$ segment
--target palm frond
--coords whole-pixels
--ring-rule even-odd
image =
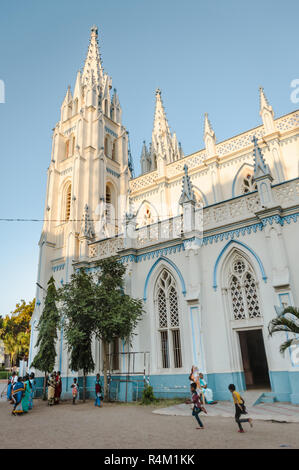
[[[283,354],[284,354],[286,349],[287,349],[294,343],[295,339],[295,338],[291,339],[290,339],[281,344],[280,348],[280,352]]]
[[[299,325],[296,324],[293,320],[282,315],[278,317],[271,320],[268,326],[268,330],[271,337],[273,333],[278,332],[287,332],[297,334],[299,334]]]

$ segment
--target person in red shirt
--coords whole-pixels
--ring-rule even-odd
[[[193,405],[192,416],[194,416],[196,420],[199,425],[200,426],[195,429],[204,429],[204,426],[198,415],[202,411],[206,413],[207,415],[207,412],[203,405],[197,392],[197,384],[192,382],[191,386],[192,400]]]

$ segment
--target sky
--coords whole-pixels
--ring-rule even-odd
[[[43,217],[47,170],[50,161],[52,129],[59,119],[60,107],[69,84],[74,87],[77,70],[83,67],[89,41],[91,25],[99,27],[99,40],[104,69],[111,77],[119,95],[123,111],[123,122],[130,134],[130,140],[136,175],[140,169],[139,161],[143,140],[150,141],[153,121],[156,88],[160,87],[171,131],[175,131],[186,155],[203,148],[203,131],[204,113],[208,112],[218,142],[260,125],[258,87],[262,85],[277,117],[299,108],[291,99],[291,82],[299,77],[298,19],[299,15],[299,2],[295,0],[250,0],[115,0],[111,2],[100,0],[16,0],[12,2],[2,2],[0,14],[0,80],[5,86],[5,103],[0,103],[0,218],[22,218],[39,219]],[[0,315],[9,314],[21,299],[28,301],[34,298],[38,259],[38,243],[42,227],[42,222],[6,222],[0,220],[0,241],[2,250],[0,288]]]

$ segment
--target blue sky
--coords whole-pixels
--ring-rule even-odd
[[[6,102],[0,105],[0,155],[1,159],[0,218],[42,218],[46,185],[46,172],[50,158],[52,129],[59,118],[60,106],[69,83],[73,88],[77,70],[83,66],[88,45],[91,25],[95,24],[99,27],[100,45],[104,68],[112,76],[113,86],[117,88],[123,110],[123,121],[129,131],[133,157],[137,174],[139,170],[139,158],[143,140],[150,141],[154,111],[154,92],[157,87],[162,88],[162,96],[171,129],[175,131],[186,155],[203,147],[203,115],[208,111],[218,142],[260,124],[258,87],[262,85],[277,117],[290,112],[299,106],[290,101],[290,82],[299,77],[298,23],[299,3],[295,0],[227,1],[179,0],[115,0],[111,2],[99,0],[34,0],[2,2],[0,20],[0,79],[5,82]],[[31,300],[35,293],[38,256],[38,245],[42,224],[34,222],[0,222],[0,239],[2,250],[0,314],[9,313],[20,299]]]

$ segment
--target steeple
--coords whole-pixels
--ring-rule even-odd
[[[143,143],[140,160],[141,166],[141,170],[142,174],[145,173],[149,172],[151,169],[151,163],[150,154],[147,148],[145,140],[144,139]]]
[[[179,200],[179,204],[182,205],[188,202],[193,202],[195,205],[196,201],[195,195],[194,193],[192,183],[188,174],[188,167],[185,163],[184,168],[185,175],[183,176],[182,189],[181,195]]]
[[[149,147],[150,161],[150,170],[158,168],[161,174],[163,173],[163,168],[166,164],[174,161],[180,158],[183,154],[182,148],[178,144],[176,134],[171,134],[163,104],[160,89],[156,89],[155,95],[156,99],[152,137],[151,143]]]
[[[98,29],[96,25],[91,28],[91,35],[87,54],[83,70],[82,77],[82,81],[83,85],[88,85],[92,86],[95,85],[100,86],[103,78],[103,70],[101,62],[101,59],[98,46]]]
[[[256,183],[261,202],[263,208],[267,208],[273,206],[274,204],[272,192],[272,184],[273,178],[269,166],[265,161],[263,157],[262,152],[258,144],[256,136],[254,136],[252,140],[254,144],[254,148],[253,152],[254,156],[254,179]]]
[[[264,126],[266,135],[275,131],[274,112],[272,107],[269,103],[265,94],[263,87],[259,87],[260,101],[260,115],[262,119]]]
[[[216,140],[215,133],[213,129],[209,120],[208,115],[209,114],[205,113],[204,128],[204,138],[205,146],[207,153],[207,158],[212,157],[216,155]]]
[[[118,123],[119,124],[121,124],[122,112],[119,99],[116,88],[114,88],[113,92],[113,96],[111,102],[111,114],[112,120]]]
[[[258,142],[256,136],[254,136],[252,140],[254,144],[254,148],[253,152],[254,156],[254,178],[256,182],[259,178],[263,178],[267,177],[272,180],[273,180],[270,169],[268,164],[266,164],[262,154],[262,152],[259,146],[258,147]]]
[[[71,107],[73,98],[72,97],[71,88],[69,84],[67,90],[67,91],[61,106],[61,120],[64,121],[68,119],[72,115],[72,111]]]

